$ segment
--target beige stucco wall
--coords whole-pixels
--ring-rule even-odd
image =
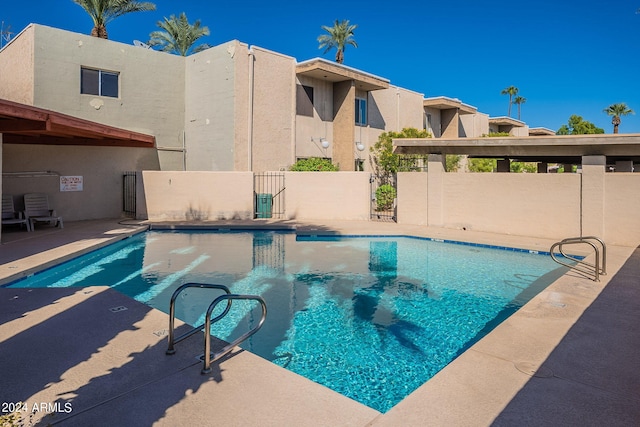
[[[195,171],[200,170],[236,170],[235,127],[240,119],[235,114],[238,97],[236,93],[236,55],[242,55],[242,47],[238,41],[232,41],[189,56],[186,60],[185,87],[185,138],[187,149],[187,170]],[[246,131],[242,139],[246,146]],[[242,166],[246,170],[246,157]],[[244,110],[246,118],[246,106]]]
[[[254,71],[253,118],[253,139],[252,170],[257,172],[287,169],[294,161],[295,128],[295,59],[284,55],[254,46],[252,49],[255,57]]]
[[[486,173],[468,174],[446,173],[444,177],[444,226],[450,228],[464,228],[506,234],[529,235],[546,238],[563,238],[580,234],[580,177],[575,175],[531,174],[498,174]]]
[[[317,219],[365,220],[369,220],[370,199],[370,191],[369,174],[356,172],[285,172],[286,192],[286,219],[312,220]]]
[[[604,226],[604,233],[606,244],[617,244],[636,245],[640,240],[640,174],[634,173],[607,173],[604,177],[605,188],[604,207],[604,215],[605,219]]]
[[[397,206],[397,222],[401,224],[427,225],[428,181],[428,173],[424,172],[401,172],[397,174],[397,197],[398,201]]]
[[[433,108],[426,107],[423,109],[425,117],[424,120],[427,121],[426,115],[429,114],[431,115],[431,129],[426,129],[432,133],[432,137],[437,138],[441,138],[441,128],[440,124],[441,120],[441,113],[440,115],[441,110]],[[428,122],[426,125],[428,126]]]
[[[158,147],[182,147],[182,136],[184,128],[184,89],[185,75],[184,58],[125,44],[39,25],[33,25],[35,50],[33,59],[34,75],[34,90],[33,105],[58,112],[117,127],[154,135]],[[116,98],[80,94],[80,66],[119,72],[120,96]],[[159,152],[161,167],[171,169],[183,169],[182,152]],[[15,41],[22,43],[20,35]]]
[[[32,105],[34,101],[34,65],[33,61],[34,53],[34,26],[30,25],[25,29],[0,51],[0,98],[29,105]]]
[[[298,76],[297,84],[314,87],[314,106],[313,117],[309,117],[300,115],[295,115],[295,156],[299,158],[314,157],[332,157],[333,143],[326,149],[323,149],[319,141],[320,138],[324,138],[329,141],[333,142],[333,83],[311,78],[304,76]],[[310,139],[314,137],[315,143]]]
[[[489,115],[479,112],[474,114],[464,114],[460,116],[461,129],[459,129],[460,137],[465,137],[469,138],[476,137],[480,137],[484,134],[489,134]]]
[[[26,193],[37,192],[48,193],[50,204],[65,221],[112,218],[119,218],[122,213],[123,172],[144,169],[158,169],[157,151],[147,148],[103,147],[3,144],[2,167],[3,172],[53,171],[58,175],[37,177],[22,177],[6,176],[2,183],[2,192],[16,196],[16,202]],[[60,180],[59,176],[83,176],[83,191],[73,192],[60,192]],[[18,210],[23,206],[16,206]]]
[[[157,221],[168,220],[207,220],[230,219],[244,219],[253,218],[253,174],[249,172],[216,172],[144,171],[142,175],[146,202],[148,219]]]

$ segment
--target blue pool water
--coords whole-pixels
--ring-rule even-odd
[[[57,287],[107,285],[137,300],[166,312],[172,292],[185,282],[217,283],[227,285],[233,293],[258,294],[265,298],[268,308],[267,321],[261,330],[242,345],[245,349],[384,413],[429,379],[563,273],[548,256],[405,237],[314,238],[279,232],[151,232],[138,235],[15,283],[11,287]],[[248,302],[234,303],[233,310],[223,321],[213,325],[212,334],[229,342],[259,322],[259,310]],[[178,300],[176,316],[193,325],[201,323],[208,305],[216,295],[211,296],[211,290],[190,289]]]

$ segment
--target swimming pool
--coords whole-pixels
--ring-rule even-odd
[[[262,295],[269,308],[267,321],[261,330],[241,346],[247,350],[382,412],[389,409],[434,375],[565,271],[547,257],[520,251],[509,251],[405,237],[317,237],[270,231],[244,232],[152,232],[138,235],[10,285],[14,287],[53,287],[107,285],[137,300],[167,312],[171,295],[178,286],[187,282],[216,283],[226,285],[235,293]],[[230,341],[256,324],[260,316],[247,305],[237,310],[211,329],[215,336]],[[200,289],[189,289],[177,306],[177,317],[193,325],[201,323],[207,306],[213,298]]]

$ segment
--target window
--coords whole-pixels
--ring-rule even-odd
[[[296,114],[304,116],[313,117],[314,105],[314,88],[309,86],[300,85],[296,85]]]
[[[367,107],[366,103],[367,103],[366,99],[362,98],[355,98],[355,124],[365,126],[367,123]]]
[[[81,94],[98,95],[98,96],[117,97],[119,96],[119,73],[86,68],[81,68]]]

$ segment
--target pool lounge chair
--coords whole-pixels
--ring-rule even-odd
[[[25,224],[27,231],[31,231],[30,222],[23,216],[22,212],[16,212],[14,206],[13,196],[8,194],[2,194],[2,225]]]
[[[56,215],[55,210],[50,209],[47,195],[43,193],[29,193],[24,195],[25,215],[32,230],[34,230],[35,222],[46,222],[50,224],[56,225],[60,228],[63,228],[63,224],[62,217]]]

